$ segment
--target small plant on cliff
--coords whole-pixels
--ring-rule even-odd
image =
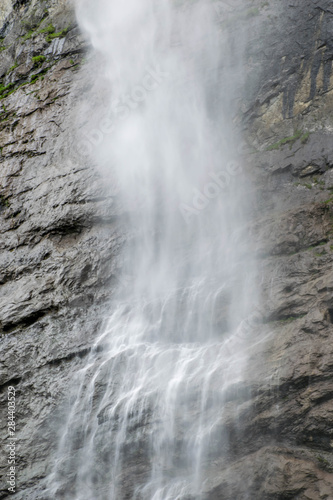
[[[292,136],[284,138],[268,147],[266,150],[268,151],[277,150],[281,147],[287,144],[289,144],[291,148],[292,146],[296,141],[302,137],[303,133],[301,130],[297,130],[295,134]]]
[[[52,23],[50,24],[44,28],[38,31],[39,34],[43,34],[46,33],[51,34],[55,32],[55,28]]]
[[[266,148],[266,151],[278,150],[281,147],[287,144],[289,144],[290,148],[293,146],[296,141],[300,139],[303,145],[307,142],[310,135],[310,132],[305,132],[304,134],[302,130],[296,130],[295,134],[292,136],[284,138],[277,142]]]
[[[300,139],[303,144],[305,144],[307,141],[310,135],[310,132],[307,132],[303,134]]]
[[[16,60],[14,64],[14,65],[9,68],[7,72],[8,74],[18,67],[18,64]]]
[[[38,80],[39,76],[38,74],[35,74],[31,75],[31,77],[30,82],[33,83],[34,83]]]
[[[22,38],[22,43],[27,40],[28,40],[33,37],[34,37],[38,34],[46,34],[49,36],[55,32],[55,28],[52,23],[41,29],[38,29],[39,27],[42,23],[45,18],[45,15],[42,20],[36,25],[32,26],[27,25],[28,27],[28,31]]]
[[[32,61],[33,63],[38,65],[38,64],[42,63],[46,60],[46,56],[42,55],[37,56],[33,57],[32,56]]]
[[[22,43],[23,43],[27,40],[31,39],[36,33],[36,31],[42,21],[41,21],[37,23],[31,23],[31,21],[23,20],[21,23],[26,30],[27,28],[27,32],[26,34],[22,36]]]
[[[8,47],[4,46],[3,41],[4,43],[4,37],[0,37],[0,52],[4,50],[7,50],[5,49]]]
[[[40,77],[40,79],[44,79],[44,75],[49,71],[50,67],[46,67],[38,73],[36,74],[31,75],[30,82],[32,84],[36,83],[36,82]]]
[[[0,206],[8,208],[10,205],[8,199],[7,199],[2,195],[0,195]]]
[[[34,30],[29,30],[22,38],[22,42],[23,42],[30,39],[34,34]]]
[[[46,37],[46,41],[49,42],[56,38],[62,38],[66,36],[69,30],[69,27],[66,28],[59,32],[55,33],[54,32],[50,34]]]
[[[5,86],[1,84],[0,85],[0,98],[3,98],[8,96],[11,90],[14,86],[14,84],[13,83],[9,83],[9,84]]]
[[[318,455],[317,458],[318,462],[322,465],[324,469],[328,469],[326,468],[332,469],[332,467],[329,461],[323,457]]]

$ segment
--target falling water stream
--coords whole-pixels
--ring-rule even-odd
[[[245,40],[225,27],[211,0],[139,0],[81,0],[76,9],[81,28],[89,35],[94,50],[103,57],[103,70],[110,82],[104,97],[115,117],[113,131],[94,149],[95,160],[105,162],[116,175],[128,239],[123,251],[122,277],[113,293],[108,324],[97,339],[86,365],[76,376],[77,389],[63,431],[49,487],[54,498],[82,500],[173,500],[204,499],[207,488],[207,471],[211,463],[228,445],[228,433],[221,423],[226,397],[243,379],[247,345],[251,331],[244,327],[256,301],[251,237],[246,229],[252,201],[250,183],[240,151],[241,138],[234,123],[237,101],[243,82],[243,55]]]

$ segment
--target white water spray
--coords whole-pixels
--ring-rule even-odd
[[[127,498],[142,500],[204,499],[208,486],[207,467],[228,445],[228,436],[221,422],[227,391],[242,380],[245,339],[244,321],[251,313],[256,296],[250,238],[246,229],[251,190],[239,154],[240,139],[233,123],[235,101],[242,84],[242,40],[222,29],[212,1],[204,0],[178,2],[170,0],[99,0],[93,3],[83,0],[78,5],[78,17],[82,27],[89,34],[95,50],[102,54],[110,86],[104,97],[111,110],[112,132],[93,150],[94,157],[114,171],[121,189],[119,197],[127,217],[128,242],[123,252],[123,275],[113,301],[108,326],[98,339],[85,369],[77,375],[80,387],[69,413],[49,489],[54,497],[81,500],[121,500]]]

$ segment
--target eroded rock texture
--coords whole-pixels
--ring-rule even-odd
[[[259,202],[253,209],[253,231],[258,241],[259,277],[263,295],[262,323],[258,325],[258,345],[254,340],[247,367],[247,385],[233,392],[222,416],[221,426],[228,429],[229,443],[223,449],[214,451],[207,467],[207,500],[266,499],[328,500],[333,498],[333,347],[332,336],[333,310],[333,151],[332,147],[333,121],[333,9],[331,0],[282,0],[263,2],[253,1],[244,12],[236,2],[217,2],[216,12],[222,29],[249,32],[246,71],[247,93],[239,104],[238,123],[243,125],[249,146],[242,157],[250,176],[254,179]],[[5,417],[8,385],[17,388],[18,483],[15,499],[45,499],[44,478],[49,473],[58,437],[56,432],[73,374],[84,363],[94,337],[107,314],[107,306],[120,270],[117,256],[124,240],[121,210],[112,194],[112,181],[106,186],[104,176],[78,148],[76,130],[94,128],[92,109],[102,105],[97,90],[102,83],[93,79],[94,56],[85,62],[86,42],[77,28],[71,7],[62,0],[16,1],[13,12],[5,1],[2,18],[7,16],[1,31],[0,85],[0,244],[1,410]],[[6,443],[6,419],[1,418],[1,439]],[[5,480],[1,482],[0,499],[9,496]],[[0,467],[2,479],[7,469],[4,453]],[[92,107],[83,111],[88,94]]]
[[[52,424],[48,425],[64,395],[73,373],[90,348],[90,341],[99,329],[103,318],[103,306],[110,296],[111,284],[117,273],[115,257],[122,242],[110,192],[106,193],[98,173],[77,151],[74,131],[77,125],[76,108],[85,97],[89,83],[82,79],[85,44],[76,26],[72,10],[65,2],[43,2],[19,3],[1,30],[3,35],[0,69],[2,81],[2,93],[0,123],[1,164],[0,179],[0,251],[1,405],[1,437],[6,436],[6,407],[7,387],[10,383],[17,388],[17,427],[20,444],[18,448],[19,488],[18,498],[32,498],[30,488],[38,484],[47,471],[51,443],[57,441]],[[6,455],[1,454],[1,499],[7,496],[5,479]]]

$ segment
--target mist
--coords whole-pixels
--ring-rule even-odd
[[[55,495],[70,488],[72,498],[101,500],[122,498],[165,500],[204,498],[207,464],[213,460],[218,448],[228,449],[229,434],[221,422],[227,396],[242,380],[251,333],[248,320],[259,303],[255,274],[254,242],[248,227],[254,199],[243,153],[243,136],[237,125],[237,108],[244,84],[244,53],[246,38],[232,32],[223,22],[223,12],[211,1],[129,0],[122,2],[99,0],[95,2],[82,1],[77,3],[77,19],[100,62],[98,78],[103,79],[102,96],[104,107],[93,111],[96,119],[81,137],[80,147],[103,172],[111,191],[117,184],[116,199],[125,218],[127,238],[121,253],[121,269],[111,300],[107,325],[100,332],[85,368],[76,375],[72,401],[63,430],[53,473],[49,479],[49,492]]]

